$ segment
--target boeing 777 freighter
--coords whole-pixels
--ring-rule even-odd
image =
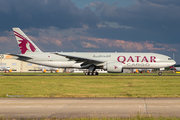
[[[17,56],[18,61],[19,60],[41,65],[58,68],[77,68],[88,69],[88,71],[84,74],[87,75],[98,75],[98,73],[95,69],[103,69],[110,73],[119,73],[123,72],[123,69],[147,69],[162,68],[174,65],[176,62],[173,60],[168,56],[160,54],[154,53],[147,53],[119,52],[111,53],[113,52],[53,52],[42,52],[19,28],[13,28],[14,33],[20,48],[22,54],[11,54],[9,55]]]
[[[7,71],[12,72],[12,69],[8,66],[0,66],[0,71],[5,71],[6,72]]]

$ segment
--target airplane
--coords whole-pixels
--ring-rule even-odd
[[[54,70],[57,74],[59,71],[59,69],[57,68],[44,66],[40,66],[38,67],[41,71],[42,69],[43,74],[44,73],[47,71],[51,71],[51,74]]]
[[[0,66],[0,71],[5,71],[6,72],[7,71],[12,72],[12,68],[11,70],[9,66]]]
[[[170,70],[180,71],[180,64],[177,64],[173,66],[170,66]]]
[[[167,67],[174,65],[176,62],[173,60],[168,56],[160,54],[154,53],[143,53],[137,52],[139,53],[127,52],[75,52],[42,52],[25,34],[20,28],[13,28],[14,33],[20,49],[21,50],[21,54],[9,54],[17,57],[17,60],[25,61],[27,62],[45,66],[59,68],[75,68],[88,69],[88,71],[84,73],[86,74],[84,75],[98,75],[98,73],[95,69],[103,69],[107,71],[109,73],[122,73],[124,68],[125,69],[151,69]],[[158,74],[161,75],[162,73]]]
[[[176,70],[176,71],[180,71],[180,65],[176,64],[178,65],[174,65],[174,66]]]

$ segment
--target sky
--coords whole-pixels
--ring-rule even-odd
[[[180,64],[180,17],[180,0],[0,0],[0,54],[9,53],[20,53],[20,51],[12,30],[13,27],[18,27],[23,30],[36,45],[44,52],[54,52],[58,51],[71,52],[144,52],[158,53],[167,55],[173,58],[173,52],[175,55],[175,61]]]

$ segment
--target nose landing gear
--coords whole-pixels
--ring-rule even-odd
[[[162,72],[159,72],[158,75],[161,76],[162,74]]]

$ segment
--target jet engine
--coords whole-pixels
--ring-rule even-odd
[[[103,68],[106,70],[107,70],[108,73],[122,73],[123,72],[122,63],[118,62],[110,62],[106,64]]]
[[[46,69],[42,69],[42,72],[45,73],[46,73],[47,70]]]

